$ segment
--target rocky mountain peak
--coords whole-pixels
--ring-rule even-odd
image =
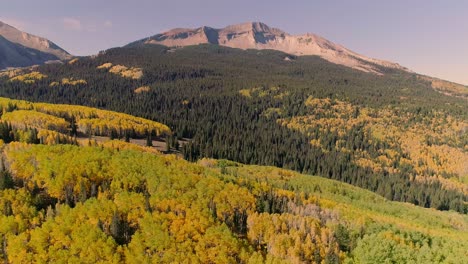
[[[207,26],[200,27],[195,29],[179,28],[173,29],[136,42],[136,43],[153,44],[158,44],[173,47],[180,47],[192,45],[207,44],[214,44],[233,48],[246,49],[272,49],[298,56],[313,55],[319,56],[331,62],[367,72],[382,74],[382,70],[378,67],[383,67],[403,70],[407,69],[395,63],[380,60],[366,57],[343,47],[315,34],[309,33],[301,35],[291,35],[279,29],[271,27],[261,22],[248,22],[244,23],[226,26],[225,28],[217,29]]]

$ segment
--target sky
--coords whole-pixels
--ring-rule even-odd
[[[263,22],[272,27],[279,28],[291,34],[314,33],[366,56],[396,62],[416,72],[468,85],[468,1],[462,0],[290,0],[232,0],[228,1],[222,0],[79,0],[0,0],[0,20],[29,33],[47,38],[74,55],[90,55],[112,47],[122,46],[136,40],[143,38],[177,27],[198,27],[203,25],[220,28],[233,24],[251,21]]]

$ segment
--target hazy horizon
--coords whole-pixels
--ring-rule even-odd
[[[287,3],[271,1],[265,4],[259,2],[239,1],[223,1],[205,0],[196,2],[175,0],[170,2],[139,0],[130,2],[119,0],[110,2],[85,0],[71,3],[58,0],[32,1],[20,0],[9,3],[0,10],[0,20],[29,33],[47,38],[74,55],[90,55],[109,48],[115,47],[177,27],[188,27],[193,28],[205,25],[218,28],[249,21],[258,21],[283,30],[291,34],[314,33],[366,56],[390,61],[398,63],[416,72],[468,85],[468,16],[468,2],[454,1],[426,1],[418,0],[409,2],[400,0],[389,2],[379,2],[364,0],[350,2],[334,0],[330,1],[296,1]]]

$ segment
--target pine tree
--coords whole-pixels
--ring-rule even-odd
[[[146,146],[151,147],[153,146],[151,133],[147,133],[146,144]]]

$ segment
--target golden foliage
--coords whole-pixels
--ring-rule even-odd
[[[418,254],[430,259],[436,254],[442,260],[454,254],[462,256],[466,250],[468,223],[466,215],[437,211],[389,201],[371,192],[343,183],[273,167],[253,166],[224,161],[204,160],[205,167],[185,161],[172,155],[155,155],[143,149],[132,148],[129,143],[110,141],[101,147],[83,147],[67,145],[43,146],[12,142],[2,148],[5,161],[15,180],[22,183],[18,188],[0,190],[0,256],[12,263],[91,263],[305,263],[352,262],[354,258],[377,254],[369,250],[378,245],[378,253],[394,250],[395,246],[405,246],[409,254]],[[270,213],[260,211],[260,204],[282,208],[280,212]],[[217,162],[227,164],[226,175],[211,167]],[[367,247],[363,247],[366,237],[377,233],[382,234]],[[37,207],[38,202],[54,204],[45,208]],[[362,251],[355,255],[354,247]],[[397,242],[387,246],[388,240]],[[462,262],[450,260],[451,264]],[[427,238],[431,243],[423,242]]]
[[[108,69],[109,72],[115,74],[119,75],[125,78],[135,79],[139,79],[143,76],[143,72],[141,68],[132,67],[128,67],[123,65],[114,65],[111,63],[105,63],[97,67],[97,69]]]
[[[80,60],[77,58],[75,58],[73,59],[69,61],[68,60],[68,64],[72,65],[78,61]]]
[[[311,97],[313,96],[310,96],[306,99],[305,104],[305,105],[311,108],[316,108],[321,111],[330,106],[331,104],[331,99],[327,98],[322,99]]]
[[[159,123],[141,118],[139,118],[124,114],[118,114],[96,113],[96,117],[92,116],[91,118],[82,118],[84,117],[77,118],[77,125],[79,130],[87,134],[91,132],[95,134],[102,135],[108,134],[110,130],[123,131],[129,131],[134,130],[137,134],[141,135],[145,135],[149,131],[155,131],[157,135],[168,134],[170,133],[170,129],[166,126]]]
[[[36,80],[41,80],[48,77],[40,72],[34,71],[33,72],[21,75],[20,75],[10,78],[10,81],[17,81],[26,83],[30,84],[35,83]]]
[[[136,88],[134,91],[134,93],[138,94],[146,92],[148,92],[152,89],[148,86],[141,86],[143,87]]]
[[[218,165],[218,161],[214,159],[207,158],[203,158],[201,159],[197,162],[197,163],[202,166],[204,167],[213,168],[217,167]]]
[[[56,131],[45,129],[39,129],[38,132],[37,136],[40,140],[41,143],[47,145],[53,145],[57,144],[58,139],[62,141],[70,142],[74,142],[74,138],[71,137],[62,133],[60,133]]]
[[[99,144],[97,145],[107,148],[118,150],[132,150],[156,154],[161,154],[161,152],[160,152],[154,148],[150,147],[142,146],[135,144],[118,140],[109,140]]]
[[[242,89],[239,91],[239,95],[240,94],[245,97],[250,98],[252,98],[251,92],[255,89],[256,89],[258,88],[254,88],[250,89]]]
[[[113,64],[111,63],[105,63],[97,67],[97,69],[107,69],[111,68]]]
[[[85,80],[81,79],[76,80],[73,78],[63,78],[61,82],[63,86],[64,85],[71,85],[73,86],[81,84],[85,85],[88,83]]]
[[[15,127],[23,129],[27,127],[38,128],[44,128],[49,130],[53,130],[61,132],[66,132],[70,124],[62,118],[32,110],[16,110],[18,111],[9,112],[5,113],[1,118],[2,120],[11,123]]]
[[[60,85],[60,82],[59,82],[54,81],[50,83],[49,86],[51,87],[55,87]]]
[[[14,100],[6,98],[0,98],[0,107],[5,109],[10,105],[15,105],[19,110],[5,113],[2,117],[3,120],[10,122],[14,125],[23,127],[26,126],[54,130],[61,132],[66,132],[70,124],[62,118],[63,116],[74,117],[79,131],[86,133],[102,134],[107,135],[113,130],[122,132],[126,130],[133,131],[140,135],[144,135],[148,132],[153,131],[158,135],[170,134],[171,130],[167,126],[157,122],[121,113],[82,106],[39,103],[35,103],[19,100]]]
[[[264,213],[260,214],[256,213],[249,216],[248,221],[249,232],[248,233],[248,239],[255,245],[260,248],[267,248],[269,254],[276,258],[284,260],[293,263],[319,263],[317,259],[325,259],[327,255],[339,255],[339,249],[331,231],[327,227],[322,227],[317,219],[310,217],[299,216],[288,214],[268,214]],[[341,260],[342,261],[345,255],[343,255]]]
[[[10,69],[12,70],[8,70],[2,71],[0,73],[0,77],[5,77],[12,78],[23,73],[23,69]]]
[[[55,87],[61,85],[59,84],[66,85],[70,85],[74,86],[79,85],[86,85],[87,83],[85,80],[81,79],[76,80],[73,78],[64,78],[60,81],[54,81],[49,84],[50,87]]]
[[[270,96],[275,99],[280,100],[289,95],[289,91],[282,91],[282,88],[278,86],[272,86],[270,87],[256,87],[248,89],[243,89],[239,90],[239,94],[249,99],[258,97],[259,98]]]
[[[468,123],[444,113],[436,112],[424,117],[396,108],[375,109],[367,107],[361,107],[339,100],[326,98],[322,99],[310,97],[304,103],[309,109],[309,115],[280,119],[278,123],[291,129],[299,131],[313,138],[317,130],[320,136],[331,132],[339,135],[333,148],[342,152],[352,152],[355,157],[355,161],[357,165],[371,169],[376,172],[386,171],[390,173],[396,173],[400,170],[394,165],[399,162],[407,164],[415,168],[416,174],[411,176],[419,180],[429,177],[439,180],[447,188],[455,188],[468,193],[468,186],[463,183],[468,181],[468,146],[464,143],[463,138],[468,128]],[[364,127],[363,133],[369,137],[371,142],[385,142],[385,147],[380,149],[379,155],[373,158],[364,150],[346,148],[345,136],[355,127]],[[310,144],[321,149],[325,152],[330,151],[329,146],[324,146],[319,137],[310,139]],[[402,157],[407,155],[409,159]]]
[[[191,263],[226,263],[247,262],[252,250],[239,241],[226,224],[233,226],[238,224],[238,212],[252,213],[255,207],[255,199],[246,188],[223,181],[213,175],[204,175],[204,169],[171,155],[165,156],[138,151],[96,147],[82,147],[66,145],[49,146],[12,143],[5,148],[5,158],[14,177],[24,183],[20,191],[38,188],[41,194],[59,200],[54,206],[38,213],[35,209],[27,215],[28,207],[15,202],[15,216],[27,225],[21,229],[15,228],[13,220],[8,231],[8,241],[3,244],[8,246],[8,260],[17,263],[40,261],[47,262],[88,262],[92,259],[98,263],[145,263],[149,262],[182,263],[187,260]],[[207,206],[213,200],[219,212],[219,221],[214,219]],[[1,209],[0,214],[1,225],[0,232],[11,224],[3,221]],[[116,241],[126,237],[126,245],[117,246]],[[44,216],[32,224],[35,215]],[[4,199],[0,190],[0,201],[3,206]],[[24,204],[28,199],[18,196]],[[134,231],[129,235],[125,233],[129,229]],[[68,203],[75,203],[72,209]]]

